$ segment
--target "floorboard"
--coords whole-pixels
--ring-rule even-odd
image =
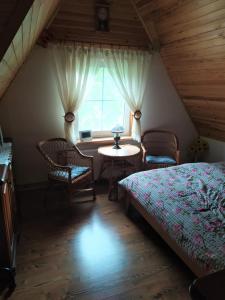
[[[54,192],[48,195],[47,208],[43,206],[44,191],[29,191],[20,193],[20,200],[22,208],[22,217],[21,236],[18,247],[17,256],[17,274],[16,279],[17,287],[10,299],[15,300],[50,300],[73,299],[80,300],[97,299],[115,299],[120,300],[133,299],[176,300],[180,299],[184,300],[189,299],[188,288],[194,276],[152,229],[145,222],[137,213],[133,212],[130,218],[126,216],[118,202],[108,201],[106,190],[103,186],[98,186],[97,202],[72,203],[71,207],[67,205],[64,194],[60,191]],[[78,198],[83,201],[87,200],[91,197]]]

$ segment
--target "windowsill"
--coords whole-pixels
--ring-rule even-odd
[[[92,138],[92,140],[90,141],[81,141],[79,139],[76,145],[81,149],[94,148],[95,148],[99,146],[108,145],[110,145],[114,143],[114,138],[112,137],[104,137],[100,138]],[[120,140],[121,143],[128,142],[133,142],[133,140],[131,136],[122,136]]]

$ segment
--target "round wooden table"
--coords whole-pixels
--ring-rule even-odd
[[[103,160],[101,166],[99,177],[101,177],[102,173],[107,169],[109,169],[110,173],[109,182],[109,197],[108,195],[109,200],[112,200],[112,193],[115,189],[116,191],[116,199],[118,196],[117,182],[118,176],[114,176],[114,172],[116,168],[121,172],[122,170],[122,177],[125,177],[127,173],[128,168],[134,168],[134,172],[136,171],[135,166],[126,160],[139,154],[140,152],[140,148],[134,145],[125,144],[127,145],[125,145],[120,145],[121,149],[113,149],[112,146],[108,146],[100,147],[98,148],[98,152],[103,158]]]
[[[130,145],[128,144],[126,145],[120,145],[121,148],[119,149],[113,149],[112,146],[106,146],[98,148],[98,153],[107,157],[116,158],[126,158],[137,155],[140,151],[140,148],[134,145]]]

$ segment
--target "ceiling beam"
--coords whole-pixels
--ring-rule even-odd
[[[145,21],[141,12],[141,7],[137,7],[135,0],[130,0],[135,10],[137,15],[141,22],[150,40],[152,46],[152,50],[159,51],[160,49],[160,41],[156,30],[155,27],[153,20],[149,18],[146,22],[146,19]]]
[[[15,8],[12,13],[9,17],[9,19],[3,31],[0,32],[0,62],[8,48],[16,33],[27,13],[34,1],[35,0],[17,0],[17,2],[15,6]]]

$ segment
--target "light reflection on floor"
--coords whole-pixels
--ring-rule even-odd
[[[97,276],[104,276],[111,273],[115,272],[120,272],[124,267],[126,260],[125,251],[125,247],[122,241],[117,233],[114,229],[109,226],[106,226],[101,219],[99,215],[94,214],[89,222],[83,226],[78,234],[74,243],[74,254],[75,258],[79,261],[79,270],[77,270],[81,275],[84,271],[85,278],[88,274],[88,277]]]

